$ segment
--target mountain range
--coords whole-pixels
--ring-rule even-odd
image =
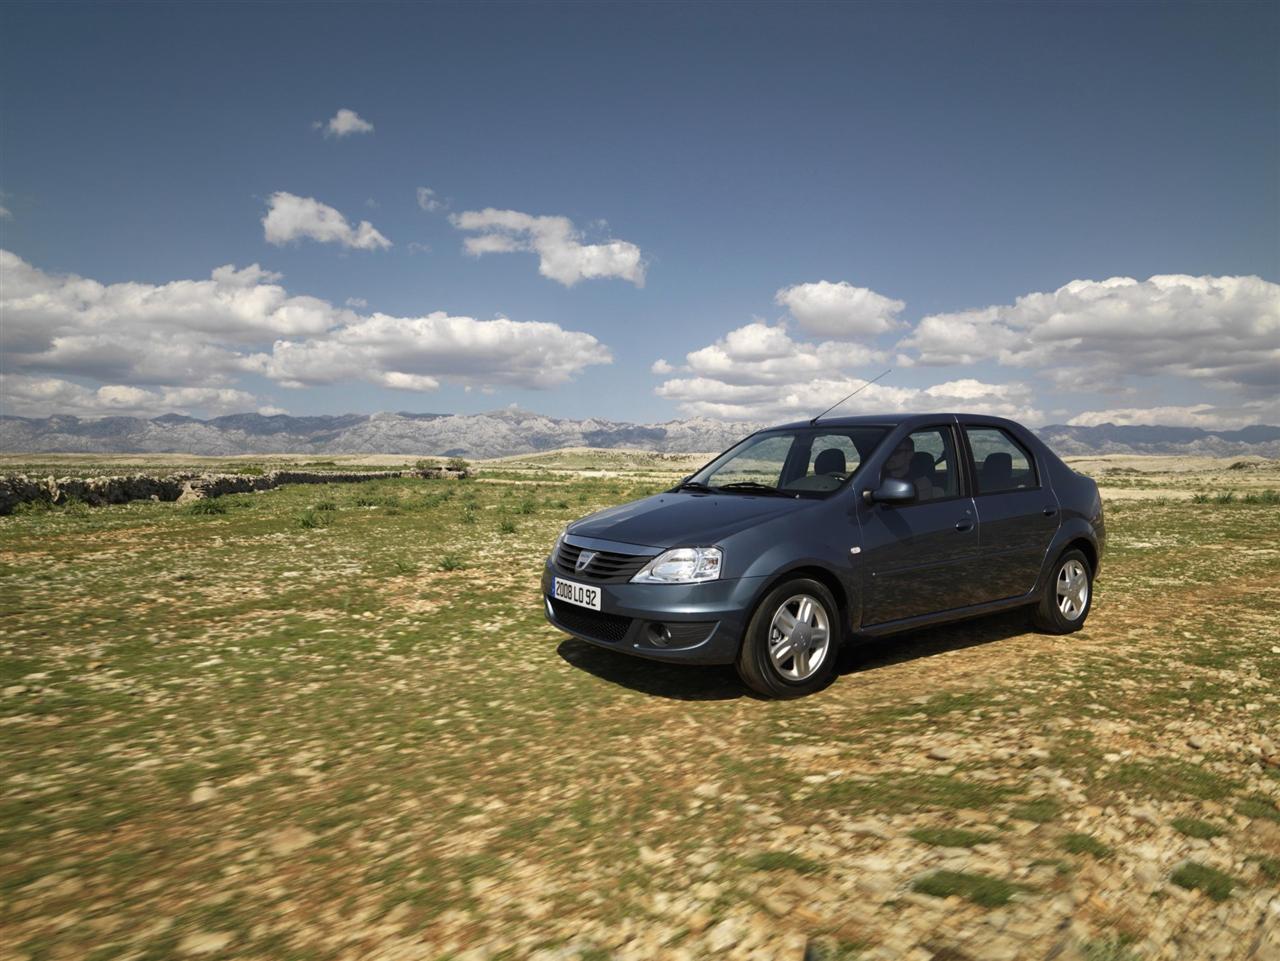
[[[298,417],[286,415],[235,414],[204,420],[172,413],[153,418],[55,416],[37,419],[0,415],[0,453],[183,453],[221,456],[243,454],[392,454],[489,458],[571,447],[626,448],[678,452],[710,452],[722,450],[761,425],[696,418],[641,425],[593,418],[572,421],[511,408],[476,414],[385,413]],[[1036,431],[1058,454],[1185,454],[1215,456],[1259,455],[1280,458],[1280,427],[1257,425],[1235,430],[1102,424],[1095,426],[1050,425]]]

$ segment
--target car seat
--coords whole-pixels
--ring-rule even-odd
[[[814,462],[814,473],[818,475],[829,474],[843,474],[846,470],[846,460],[844,452],[838,448],[828,448],[818,454]]]
[[[980,477],[980,487],[983,492],[1005,490],[1013,487],[1012,478],[1012,455],[1006,452],[993,452],[984,459]]]

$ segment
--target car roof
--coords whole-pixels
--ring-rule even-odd
[[[988,415],[957,412],[931,412],[927,413],[895,413],[820,417],[814,425],[809,419],[771,426],[770,430],[807,428],[811,426],[826,427],[896,427],[903,424],[932,424],[957,418],[968,423],[1021,426],[1007,419]]]

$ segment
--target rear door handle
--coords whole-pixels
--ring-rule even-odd
[[[974,522],[972,518],[963,518],[955,524],[956,531],[965,532],[972,530],[974,526]]]
[[[1050,517],[1057,513],[1057,507],[1052,505],[1048,505],[1044,507],[1042,512],[1045,517]]]

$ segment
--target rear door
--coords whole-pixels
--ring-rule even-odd
[[[863,624],[868,626],[952,609],[974,603],[971,597],[978,556],[979,534],[973,502],[968,495],[960,445],[953,424],[944,423],[915,430],[897,443],[878,477],[869,479],[871,489],[888,477],[911,481],[917,489],[917,499],[909,504],[869,504],[862,511],[864,590]]]
[[[1002,427],[979,424],[963,424],[963,428],[979,526],[979,548],[982,574],[975,586],[974,603],[1007,599],[1027,594],[1034,587],[1050,543],[1060,524],[1058,502],[1030,448]]]

